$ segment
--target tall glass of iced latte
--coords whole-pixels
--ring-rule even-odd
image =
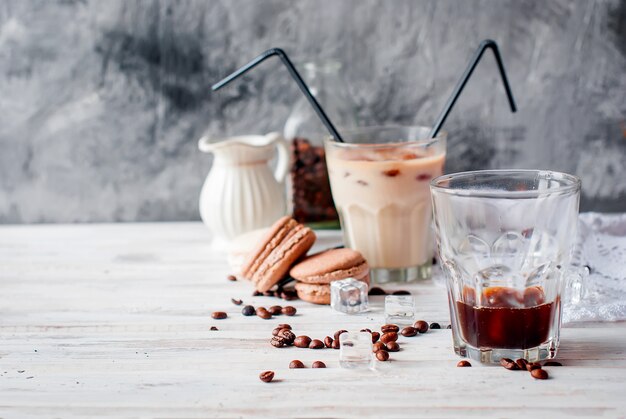
[[[325,143],[326,156],[333,198],[338,211],[346,246],[359,251],[365,256],[371,268],[371,277],[374,282],[411,281],[430,277],[434,247],[431,223],[431,200],[429,186],[430,180],[442,174],[445,160],[446,133],[441,133],[435,138],[429,138],[429,127],[381,126],[377,127],[365,127],[342,132],[343,143],[328,138]]]

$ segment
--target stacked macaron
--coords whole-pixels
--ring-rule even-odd
[[[353,249],[341,248],[324,251],[310,256],[294,266],[290,271],[290,275],[297,280],[295,287],[299,298],[306,301],[317,304],[330,304],[331,299],[330,282],[350,277],[365,282],[369,285],[369,266],[361,254]]]
[[[302,257],[303,257],[314,244],[316,237],[313,231],[289,217],[285,216],[278,220],[270,229],[257,248],[251,253],[247,263],[242,267],[242,275],[254,283],[258,291],[263,292],[267,291],[287,276],[290,268]]]
[[[328,250],[303,258],[316,241],[315,233],[309,228],[288,217],[283,217],[273,225],[254,251],[250,253],[249,257],[242,269],[242,276],[252,281],[258,291],[263,292],[267,291],[290,276],[297,280],[295,287],[299,298],[305,301],[318,304],[330,304],[330,285],[332,281],[344,279],[350,277],[369,283],[369,266],[361,254],[355,250],[342,248]]]

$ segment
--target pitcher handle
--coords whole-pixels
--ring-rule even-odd
[[[275,144],[278,154],[276,167],[274,172],[274,176],[277,181],[282,184],[284,181],[289,169],[289,149],[288,144],[284,137],[280,133],[276,132],[271,132],[265,136],[269,139],[268,144]]]

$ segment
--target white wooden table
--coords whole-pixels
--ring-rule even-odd
[[[271,320],[241,316],[241,309],[230,302],[232,296],[259,307],[285,303],[271,297],[251,297],[252,287],[245,281],[229,282],[225,278],[230,272],[223,255],[210,251],[208,231],[198,223],[59,226],[0,226],[0,417],[243,417],[255,416],[270,417],[471,417],[626,416],[626,323],[592,324],[563,328],[560,359],[566,366],[550,368],[551,380],[535,381],[525,372],[509,372],[500,367],[457,368],[449,330],[435,330],[418,337],[401,339],[402,352],[391,354],[393,361],[380,364],[376,371],[345,371],[338,366],[338,351],[270,347],[271,330],[279,323],[289,322],[297,333],[322,338],[339,329],[380,328],[382,297],[372,297],[374,311],[365,316],[345,316],[332,313],[330,308],[294,301],[299,313],[293,317],[278,316]],[[449,324],[445,291],[429,283],[407,287],[416,297],[422,319]],[[323,360],[329,368],[288,370],[288,363],[297,358],[309,366],[315,360]],[[263,370],[275,370],[277,379],[268,385],[257,378]],[[226,320],[213,320],[209,314],[216,309],[229,312]]]

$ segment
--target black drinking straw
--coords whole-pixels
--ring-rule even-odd
[[[448,116],[452,108],[456,102],[486,49],[490,49],[493,51],[510,105],[511,111],[515,113],[517,109],[515,102],[499,51],[498,47],[495,41],[489,39],[482,41],[474,54],[462,76],[455,87],[432,129],[430,134],[430,138],[435,138]]]
[[[303,94],[304,94],[322,122],[336,141],[343,142],[343,140],[319,103],[311,93],[308,87],[284,51],[279,48],[273,48],[264,52],[245,65],[241,67],[231,74],[212,86],[212,90],[215,91],[228,84],[235,79],[244,74],[259,64],[272,56],[277,55],[285,66]]]

